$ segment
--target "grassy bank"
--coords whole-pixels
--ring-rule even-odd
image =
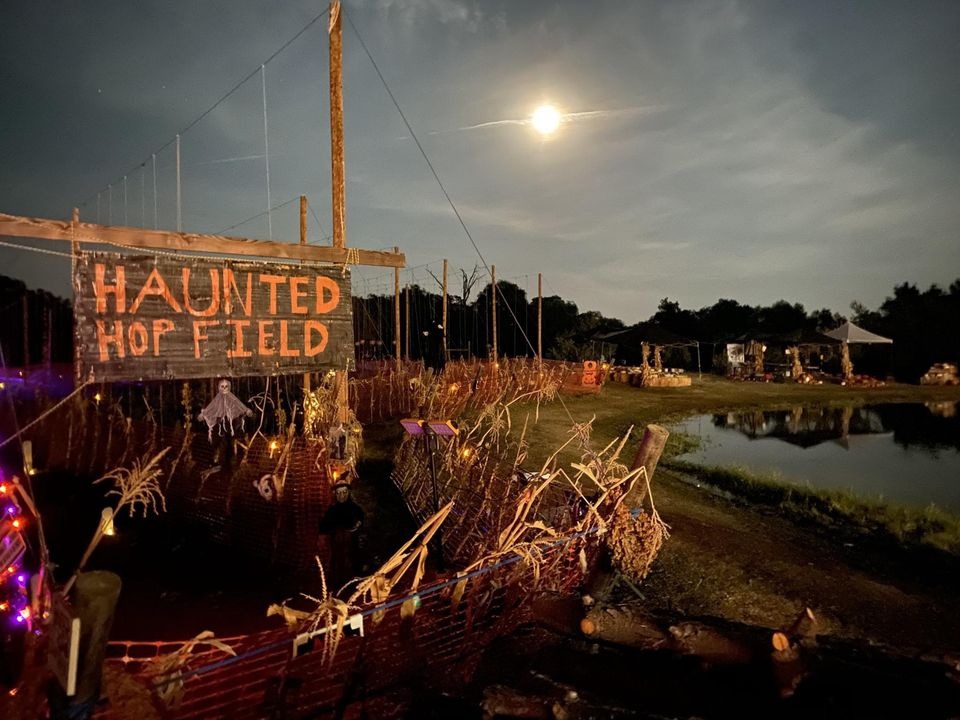
[[[846,491],[810,488],[789,483],[774,475],[760,474],[736,467],[704,466],[668,458],[662,465],[666,468],[755,504],[773,508],[794,520],[805,523],[813,522],[835,527],[840,533],[871,536],[876,541],[888,540],[903,544],[921,544],[960,555],[960,517],[933,506],[921,509],[904,507],[880,501],[869,500]]]

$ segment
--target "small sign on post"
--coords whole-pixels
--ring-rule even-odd
[[[74,617],[68,602],[58,593],[54,593],[52,603],[52,620],[49,632],[48,667],[69,698],[76,694],[81,623],[80,618]]]

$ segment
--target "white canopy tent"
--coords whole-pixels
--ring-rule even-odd
[[[848,321],[835,329],[824,333],[827,337],[847,343],[879,343],[892,344],[893,340],[868,331]]]
[[[853,376],[853,365],[850,358],[849,347],[850,343],[871,344],[892,344],[893,340],[868,331],[848,321],[835,329],[824,333],[825,336],[841,342],[841,372],[845,381],[850,380]]]

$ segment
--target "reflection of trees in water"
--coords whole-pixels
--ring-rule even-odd
[[[829,440],[842,440],[851,436],[888,433],[893,432],[895,442],[906,447],[915,446],[930,448],[954,448],[960,451],[960,416],[955,411],[952,416],[938,407],[936,414],[923,405],[902,403],[859,407],[849,406],[796,406],[788,410],[763,411],[757,410],[712,416],[714,426],[738,431],[751,438],[772,437],[804,447],[810,447]]]
[[[958,404],[954,403],[954,412],[952,416],[941,408],[934,412],[920,404],[895,404],[874,406],[885,427],[894,433],[894,439],[896,443],[905,447],[914,446],[933,449],[951,448],[960,451],[960,416],[956,411]]]

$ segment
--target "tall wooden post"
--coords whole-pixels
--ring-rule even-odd
[[[81,347],[79,342],[74,342],[73,362],[74,368],[74,379],[76,383],[81,382],[80,373],[81,364],[79,361]],[[71,242],[71,285],[76,274],[76,265],[79,255],[79,242],[74,239]],[[71,230],[71,234],[75,239],[76,233],[76,229],[80,222],[80,214],[78,208],[72,208]]]
[[[538,273],[538,305],[537,328],[537,355],[538,363],[542,363],[542,303],[543,299],[542,294],[542,273]]]
[[[492,323],[492,359],[494,363],[498,363],[497,334],[497,299],[496,282],[495,265],[491,265],[491,301]]]
[[[339,0],[332,0],[329,13],[329,80],[332,178],[332,233],[333,247],[342,248],[346,246],[345,229],[345,172],[343,115],[342,66],[342,27],[341,8]],[[337,418],[341,423],[349,419],[348,377],[346,368],[336,371],[337,405]]]
[[[307,197],[301,194],[300,199],[299,215],[300,223],[300,245],[307,245]],[[303,387],[304,393],[309,393],[311,389],[311,374],[307,371],[303,376]]]
[[[29,304],[28,295],[24,294],[21,299],[22,309],[23,337],[22,335],[23,345],[23,367],[27,368],[30,364],[29,322]]]
[[[395,356],[397,369],[399,370],[401,363],[401,326],[400,303],[400,268],[394,268],[395,290],[394,315],[394,334]],[[395,252],[399,252],[399,248],[395,246]]]
[[[330,5],[329,19],[330,116],[331,138],[332,185],[332,234],[334,247],[341,248],[345,246],[345,177],[342,76],[342,21],[339,0],[333,0]]]
[[[448,360],[447,334],[448,332],[448,287],[447,283],[448,263],[447,259],[444,258],[442,272],[442,324],[443,328],[442,337],[442,348],[444,361]]]
[[[411,330],[410,295],[410,290],[409,286],[404,287],[405,305],[405,350],[404,357],[409,362],[411,358]]]

